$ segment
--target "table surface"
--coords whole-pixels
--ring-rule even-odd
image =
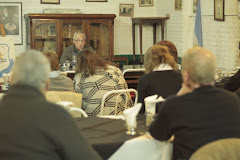
[[[97,117],[80,118],[76,118],[75,121],[82,134],[103,159],[107,159],[119,148],[120,148],[123,143],[128,140],[139,136],[144,134],[148,129],[148,128],[145,124],[145,115],[139,115],[137,118],[137,128],[136,130],[138,134],[133,136],[129,135],[126,134],[126,128],[125,121],[118,119],[101,118]]]

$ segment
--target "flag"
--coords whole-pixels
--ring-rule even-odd
[[[197,8],[196,15],[195,24],[194,35],[193,46],[201,46],[203,47],[202,33],[202,29],[201,16],[201,5],[200,0],[198,0],[197,4]]]

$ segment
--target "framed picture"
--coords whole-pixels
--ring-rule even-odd
[[[240,18],[240,0],[238,0],[238,18]]]
[[[196,14],[197,6],[198,0],[193,0],[193,14]]]
[[[12,37],[14,40],[14,44],[22,45],[22,7],[22,3],[20,2],[0,2],[0,23],[4,25],[5,33],[6,33],[6,37]]]
[[[86,2],[107,2],[109,0],[86,0]]]
[[[119,4],[119,16],[133,17],[134,11],[134,4]]]
[[[175,0],[175,11],[182,11],[182,0]]]
[[[225,0],[214,0],[214,20],[223,21],[224,21],[224,8]]]
[[[41,0],[41,4],[60,4],[60,0]]]
[[[142,7],[146,7],[153,6],[153,0],[139,0],[139,6]]]
[[[56,36],[56,25],[48,25],[48,36]],[[36,31],[35,30],[35,32],[36,32]]]

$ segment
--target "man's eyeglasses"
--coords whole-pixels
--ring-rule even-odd
[[[73,40],[76,42],[85,42],[85,40],[75,39]]]

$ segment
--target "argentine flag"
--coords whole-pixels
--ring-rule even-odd
[[[199,46],[203,47],[202,34],[202,30],[201,15],[201,5],[200,0],[198,0],[197,5],[196,17],[195,22],[194,36],[193,41],[193,46]]]

